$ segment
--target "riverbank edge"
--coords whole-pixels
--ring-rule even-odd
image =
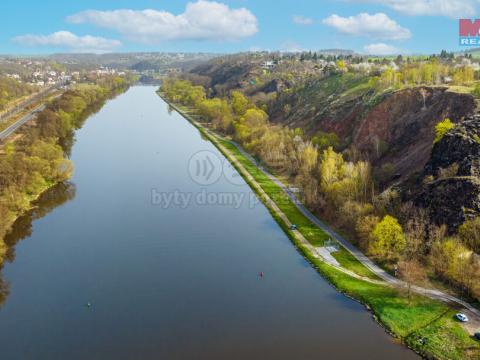
[[[9,234],[17,220],[24,216],[29,212],[36,208],[35,202],[40,199],[41,196],[57,185],[65,181],[54,181],[45,185],[35,193],[30,195],[27,200],[28,202],[28,206],[13,214],[8,221],[8,230],[5,236]],[[90,115],[90,111],[94,108],[98,107],[102,108],[108,101],[121,94],[127,91],[131,86],[130,84],[123,88],[118,88],[106,97],[88,107],[81,116],[87,115],[87,119]],[[5,262],[4,261],[3,254],[0,254],[0,270]],[[4,242],[4,238],[0,238],[0,242]]]
[[[162,98],[165,102],[196,128],[219,150],[238,171],[249,186],[256,194],[285,233],[299,253],[309,262],[311,266],[331,284],[338,292],[363,305],[370,312],[377,323],[384,328],[387,333],[418,354],[425,358],[432,359],[440,358],[433,353],[442,353],[441,349],[437,349],[433,352],[427,351],[423,348],[421,342],[412,340],[411,335],[420,330],[429,327],[441,319],[453,316],[454,311],[445,304],[437,300],[430,299],[426,297],[418,296],[439,304],[445,308],[444,312],[430,322],[421,327],[416,329],[405,336],[399,334],[390,326],[382,320],[380,315],[375,306],[369,299],[355,294],[355,291],[344,286],[342,286],[341,279],[348,276],[353,281],[365,283],[365,281],[353,278],[347,274],[345,274],[314,256],[312,252],[304,245],[303,246],[282,218],[278,215],[269,202],[276,203],[271,199],[265,199],[256,188],[257,185],[261,188],[259,184],[253,184],[230,157],[241,163],[237,156],[227,149],[220,142],[221,140],[214,133],[207,129],[179,107],[168,99],[159,91],[157,91],[158,96]],[[385,288],[391,289],[395,291],[389,284],[385,283],[384,285],[375,285]],[[255,177],[246,169],[245,170],[255,181]]]

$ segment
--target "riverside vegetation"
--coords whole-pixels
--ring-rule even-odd
[[[32,207],[32,202],[48,189],[53,186],[70,178],[74,167],[68,157],[74,138],[74,131],[80,128],[87,116],[109,98],[126,89],[133,79],[129,77],[108,76],[97,79],[91,84],[80,84],[64,92],[62,96],[48,104],[47,108],[37,115],[35,126],[25,126],[20,130],[20,135],[12,141],[4,144],[0,154],[0,265],[8,249],[3,240],[17,218]]]
[[[15,79],[3,76],[0,76],[0,111],[4,110],[11,102],[30,94],[31,94],[38,90],[33,86],[23,83],[16,81]]]
[[[205,88],[180,79],[165,79],[161,89],[162,95],[174,103],[187,108],[188,114],[219,133],[232,138],[274,172],[301,189],[304,203],[313,210],[342,220],[336,223],[361,249],[388,269],[398,269],[398,275],[409,284],[424,284],[442,279],[477,300],[480,295],[480,278],[478,258],[474,252],[470,235],[475,233],[477,221],[467,222],[457,236],[448,236],[445,227],[430,224],[426,213],[409,203],[401,204],[391,191],[376,194],[374,174],[367,160],[346,161],[343,154],[334,150],[337,139],[330,134],[317,134],[309,138],[300,130],[270,123],[266,112],[257,106],[240,91],[232,91],[225,97],[207,98]],[[478,358],[480,347],[452,318],[454,312],[444,304],[426,298],[350,277],[318,260],[301,244],[295,243],[320,272],[341,290],[370,306],[381,322],[407,344],[422,354],[439,358]],[[282,210],[311,244],[319,247],[329,236],[311,224],[289,200],[278,202]],[[281,198],[282,190],[225,139],[220,143],[236,157],[273,200]],[[358,262],[344,254],[335,255],[343,266],[363,276],[373,275]],[[446,120],[437,127],[437,138],[441,137],[448,124]],[[288,234],[289,229],[277,219]]]

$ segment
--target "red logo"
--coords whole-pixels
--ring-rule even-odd
[[[460,25],[459,32],[461,37],[465,37],[480,36],[480,19],[460,19],[459,22],[459,27]]]

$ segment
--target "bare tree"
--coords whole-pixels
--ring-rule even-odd
[[[408,302],[410,305],[411,299],[411,289],[412,285],[416,284],[420,284],[424,282],[426,278],[425,270],[421,264],[416,260],[408,259],[404,259],[398,262],[398,273],[401,279],[405,281],[407,285],[407,292]]]
[[[423,100],[423,105],[422,110],[426,110],[427,109],[426,104],[426,96],[428,95],[427,91],[423,88],[421,88],[420,91],[419,91],[422,96]]]

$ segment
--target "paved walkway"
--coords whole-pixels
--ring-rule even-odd
[[[2,141],[6,139],[7,138],[19,128],[26,123],[34,118],[38,112],[40,112],[44,110],[46,106],[42,104],[18,120],[0,133],[0,141]]]
[[[331,249],[330,249],[326,247],[318,247],[317,246],[316,251],[325,261],[331,265],[336,267],[340,267],[340,265],[336,259],[331,255]]]
[[[377,265],[358,249],[347,240],[338,234],[327,225],[320,220],[304,206],[290,190],[289,188],[261,165],[237,143],[231,141],[232,144],[248,159],[253,163],[266,175],[286,193],[299,210],[300,212],[321,229],[337,241],[359,261],[374,273],[386,282],[394,286],[403,288],[408,287],[407,283],[391,275]],[[417,286],[412,286],[411,290],[419,294],[448,303],[454,303],[463,308],[465,313],[475,322],[480,322],[480,310],[463,300],[451,295],[435,289],[424,288]]]
[[[383,280],[376,280],[361,276],[353,272],[342,267],[334,266],[338,270],[355,278],[363,280],[372,283],[395,286],[396,287],[407,288],[408,284],[401,280],[392,276],[378,266],[358,249],[311,213],[296,197],[286,185],[285,185],[259,163],[237,143],[231,141],[232,144],[250,161],[256,166],[285,192],[299,210],[300,212],[321,229],[337,241],[359,261]],[[292,224],[288,218],[268,195],[258,183],[233,154],[218,141],[219,136],[201,125],[186,114],[184,115],[198,127],[204,129],[212,142],[213,142],[219,147],[228,159],[250,183],[264,200],[268,207],[276,213],[289,228]],[[471,320],[472,324],[480,323],[480,310],[468,303],[458,298],[451,295],[435,289],[430,289],[412,285],[410,290],[419,294],[451,304],[456,304],[462,308],[462,312],[466,313]],[[321,259],[328,265],[333,266],[320,254],[315,247],[309,243],[298,230],[293,230],[292,232],[300,243],[307,248],[316,257]],[[473,335],[472,327],[466,326],[464,327]],[[183,114],[183,111],[173,106],[179,112]]]

